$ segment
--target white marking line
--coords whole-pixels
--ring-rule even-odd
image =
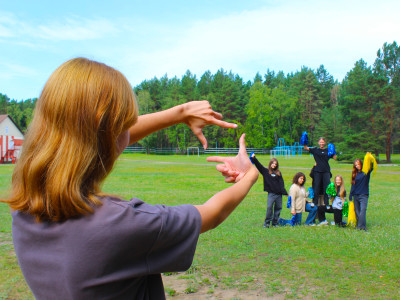
[[[210,164],[202,163],[204,164],[196,163],[174,162],[156,161],[141,160],[125,159],[119,159],[117,160],[125,161],[144,162],[152,163],[165,164],[179,164],[184,165],[203,166],[214,166],[217,164],[209,163]],[[311,170],[311,168],[299,167],[279,167],[282,169],[294,169],[307,170]],[[400,174],[400,172],[392,171],[381,171],[377,170],[377,173],[397,174]],[[330,169],[333,171],[344,171],[348,172],[352,170],[350,169]]]

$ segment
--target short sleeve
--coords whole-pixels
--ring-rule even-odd
[[[158,206],[161,210],[161,226],[159,234],[148,256],[148,265],[150,274],[155,273],[183,271],[188,269],[192,263],[201,227],[201,216],[197,209],[191,205],[182,205],[178,206]]]

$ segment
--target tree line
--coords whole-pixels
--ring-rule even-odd
[[[274,148],[280,138],[284,138],[287,146],[299,141],[303,130],[308,132],[311,146],[316,146],[318,137],[323,136],[330,142],[335,144],[340,159],[351,159],[369,151],[376,155],[385,154],[386,160],[390,163],[392,148],[400,149],[399,129],[400,123],[400,47],[394,42],[385,44],[378,51],[374,64],[370,66],[362,59],[356,62],[340,84],[322,65],[316,70],[303,66],[300,71],[288,74],[267,70],[264,75],[257,73],[253,81],[244,81],[239,75],[220,69],[214,74],[207,70],[199,79],[188,70],[181,78],[165,76],[144,81],[134,88],[141,114],[151,113],[193,100],[208,100],[215,110],[222,113],[226,121],[237,123],[239,129],[225,129],[214,126],[205,127],[203,131],[208,141],[209,147],[237,147],[240,134],[245,132],[248,146],[260,148]],[[148,136],[137,144],[149,148],[173,148],[183,152],[189,147],[201,146],[197,139],[186,125],[179,124]],[[8,113],[24,131],[32,117],[32,113],[36,99],[30,99],[20,102],[8,99],[5,95],[0,94],[0,113]]]

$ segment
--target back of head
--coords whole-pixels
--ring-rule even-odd
[[[117,142],[118,136],[134,124],[137,118],[137,107],[133,91],[127,79],[118,71],[104,64],[82,58],[76,58],[62,64],[50,77],[45,85],[36,105],[34,117],[26,135],[21,156],[14,170],[12,195],[8,202],[12,209],[22,211],[35,216],[39,220],[61,221],[73,217],[93,212],[93,208],[101,203],[96,197],[100,192],[100,184],[110,172],[118,155]]]

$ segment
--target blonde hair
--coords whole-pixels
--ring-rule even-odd
[[[129,129],[137,121],[138,111],[134,93],[127,79],[118,71],[104,64],[82,58],[77,58],[66,62],[54,71],[45,85],[36,105],[34,117],[26,135],[21,156],[15,167],[12,179],[12,193],[7,202],[13,210],[18,210],[35,216],[38,221],[61,221],[77,216],[93,213],[95,207],[101,205],[101,201],[97,198],[101,193],[100,185],[111,171],[119,153],[117,142],[119,135]]]
[[[336,178],[338,178],[338,176],[341,180],[340,191],[340,195],[337,195],[341,198],[344,199],[345,191],[344,181],[342,176],[341,175],[337,175],[336,177],[335,175],[335,189],[337,193],[338,188],[336,184]]]

